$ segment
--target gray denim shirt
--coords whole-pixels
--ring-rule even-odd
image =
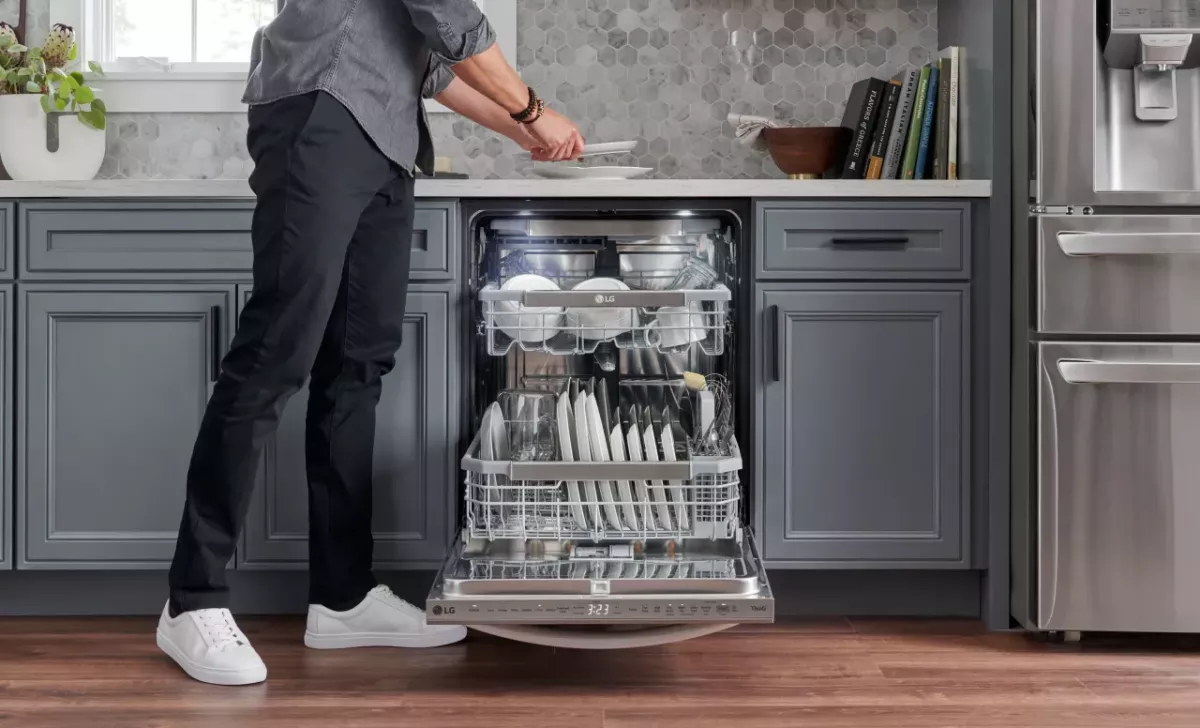
[[[343,103],[385,155],[410,173],[416,167],[431,175],[433,166],[433,150],[422,100],[439,94],[454,77],[449,67],[489,48],[495,41],[493,30],[473,0],[288,0],[276,18],[255,36],[249,78],[243,101],[254,106],[321,89]]]

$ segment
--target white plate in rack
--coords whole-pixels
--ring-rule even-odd
[[[576,399],[574,411],[576,436],[575,443],[578,449],[576,455],[579,462],[589,462],[593,460],[591,453],[591,441],[590,437],[587,412],[588,408],[588,396],[586,392],[581,391]],[[587,501],[586,511],[589,517],[589,523],[596,530],[602,530],[602,524],[599,501],[595,481],[583,481],[583,491]]]
[[[560,393],[557,408],[557,421],[562,459],[565,462],[575,462],[575,449],[574,417],[572,412],[568,392]],[[588,523],[582,500],[579,481],[568,481],[566,485],[569,501],[569,510],[577,525],[580,530],[588,530]]]
[[[645,176],[653,172],[654,168],[625,166],[604,166],[584,167],[559,164],[548,164],[534,167],[535,174],[547,179],[570,180],[627,180]]]
[[[602,420],[600,415],[596,397],[593,393],[587,399],[588,427],[592,460],[598,462],[611,462],[608,447],[608,438],[604,430]],[[604,511],[610,528],[617,531],[624,530],[616,505],[616,499],[610,481],[603,480],[598,482],[599,488],[599,493],[604,504]]]

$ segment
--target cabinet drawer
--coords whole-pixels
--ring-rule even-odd
[[[252,260],[251,225],[255,202],[247,200],[203,202],[115,201],[38,202],[21,205],[21,275],[29,280],[54,279],[189,279],[202,278],[247,280],[251,274]],[[422,201],[416,207],[412,256],[412,278],[420,280],[452,280],[457,269],[456,247],[451,244],[457,226],[456,205],[453,201]],[[0,241],[5,228],[0,223]]]
[[[250,234],[254,205],[253,201],[184,202],[132,201],[93,201],[21,203],[21,276],[28,279],[73,279],[102,277],[134,279],[225,278],[248,278],[253,256]]]
[[[970,277],[970,215],[969,202],[923,202],[918,204],[838,203],[762,202],[755,207],[758,234],[757,277],[761,279],[928,279],[964,280]]]

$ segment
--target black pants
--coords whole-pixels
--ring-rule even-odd
[[[248,147],[256,166],[249,182],[258,199],[252,227],[254,288],[200,426],[187,477],[187,497],[169,581],[173,612],[228,606],[225,572],[245,520],[265,440],[273,434],[286,401],[310,376],[305,446],[309,504],[311,602],[341,610],[359,602],[376,583],[372,574],[371,496],[375,410],[381,394],[381,378],[392,369],[401,338],[408,281],[413,219],[413,177],[385,158],[343,106],[320,91],[250,109]]]

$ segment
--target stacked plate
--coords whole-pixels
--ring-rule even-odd
[[[625,180],[644,176],[652,172],[654,168],[630,166],[608,165],[574,165],[559,163],[547,163],[535,166],[534,172],[543,178],[554,179],[619,180]],[[590,144],[585,146],[581,158],[591,160],[618,155],[628,155],[633,151],[637,143],[632,141]]]

